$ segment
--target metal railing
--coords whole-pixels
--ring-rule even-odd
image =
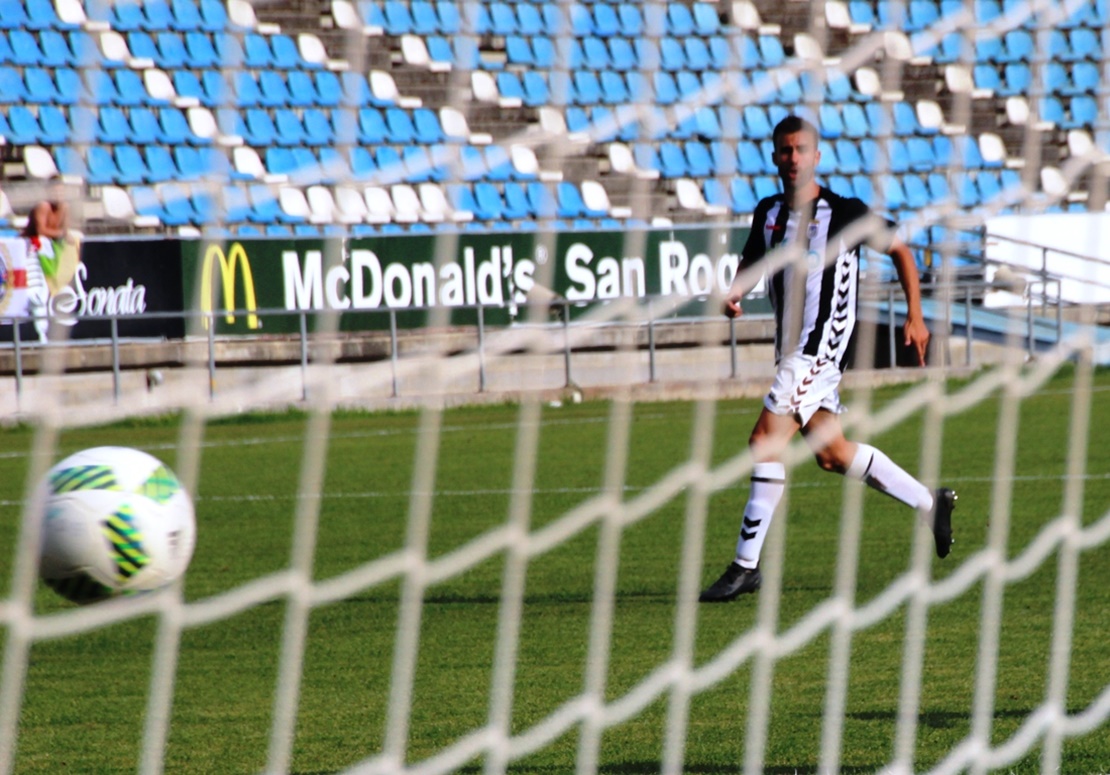
[[[572,303],[561,299],[547,304],[556,320],[498,326],[497,331],[516,329],[559,334],[546,337],[557,345],[528,347],[530,351],[562,355],[563,387],[575,388],[573,352],[600,348],[647,351],[647,380],[653,384],[658,378],[658,328],[669,324],[702,325],[727,323],[728,378],[737,379],[739,366],[737,320],[713,316],[675,317],[673,299],[661,305],[667,313],[656,314],[652,303],[661,299],[645,299],[638,321],[598,322],[573,320]],[[302,401],[308,398],[308,375],[315,335],[310,329],[310,319],[322,314],[319,310],[246,309],[230,311],[153,312],[79,318],[110,322],[110,363],[102,369],[112,371],[114,401],[118,402],[122,394],[121,381],[125,369],[120,350],[125,343],[165,343],[166,339],[120,337],[120,323],[128,320],[181,319],[203,327],[204,337],[185,337],[181,342],[185,347],[202,339],[205,343],[204,361],[208,372],[210,397],[215,396],[219,345],[249,339],[240,335],[217,335],[216,320],[225,316],[296,317],[298,352]],[[951,333],[954,308],[961,305],[963,332],[968,341],[965,364],[974,364],[971,343],[983,326],[976,323],[976,311],[997,315],[1002,321],[990,330],[1013,340],[1014,310],[988,310],[975,303],[996,286],[982,281],[964,281],[951,284],[924,283],[922,290],[943,301],[935,320]],[[1058,293],[1048,293],[1048,287],[1060,281],[1051,278],[1043,282],[1039,293],[1026,294],[1024,345],[1029,355],[1036,354],[1039,329],[1036,310],[1054,309],[1053,337],[1043,345],[1051,346],[1062,339],[1062,303]],[[864,284],[860,299],[879,305],[876,323],[888,326],[888,347],[891,365],[897,363],[900,288],[896,282],[879,285]],[[14,320],[12,366],[17,397],[21,397],[27,372],[25,354],[30,350],[45,354],[49,349],[70,346],[79,341],[81,346],[104,345],[104,339],[28,342],[21,336],[19,323],[32,323],[36,318],[25,317]],[[397,313],[412,313],[415,308],[379,310],[388,317],[388,329],[368,329],[363,333],[388,336],[388,358],[391,368],[391,397],[400,396],[401,348],[402,336]],[[456,307],[475,311],[476,325],[470,335],[476,360],[478,392],[487,391],[490,329],[486,319],[488,309],[478,305]],[[618,325],[631,329],[620,344],[598,344],[585,329],[612,330]],[[744,319],[766,319],[766,315],[748,316]],[[493,355],[509,353],[499,346]],[[695,339],[711,345],[703,334]],[[748,343],[767,343],[768,339],[755,339]],[[281,357],[273,362],[289,362]],[[147,363],[134,368],[150,368]]]

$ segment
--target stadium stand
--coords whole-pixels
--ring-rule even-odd
[[[531,228],[552,217],[567,227],[596,228],[628,220],[687,223],[717,216],[743,221],[759,197],[775,189],[768,142],[773,124],[789,111],[806,111],[822,128],[823,174],[846,192],[876,193],[886,208],[903,217],[955,197],[960,207],[1008,210],[995,196],[1022,166],[1024,127],[1031,121],[1044,128],[1041,158],[1053,166],[1068,156],[1068,132],[1096,134],[1105,4],[1085,3],[1040,39],[1032,16],[997,36],[967,40],[974,61],[960,59],[961,36],[928,39],[927,32],[964,8],[958,1],[911,0],[897,19],[896,4],[875,0],[827,4],[828,39],[812,36],[807,10],[772,2],[675,1],[648,7],[620,2],[476,2],[461,7],[448,0],[348,0],[256,8],[243,0],[150,0],[91,5],[65,0],[10,0],[0,15],[0,127],[6,191],[57,171],[84,190],[88,231],[205,229],[210,211],[228,233],[372,233],[403,228]],[[876,67],[844,73],[825,70],[845,50],[876,30],[888,34],[887,55],[902,57],[899,90],[886,92]],[[508,156],[509,142],[536,151],[524,171]],[[978,22],[1002,18],[999,2],[977,0]],[[565,176],[554,187],[536,177],[544,164]],[[963,125],[950,121],[962,97],[971,97]],[[571,154],[550,134],[552,127],[570,132]],[[220,198],[201,191],[214,177],[224,184]],[[1072,196],[1055,207],[1087,207],[1082,196]]]

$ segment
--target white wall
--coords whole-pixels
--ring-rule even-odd
[[[1110,213],[1063,213],[1031,216],[1019,215],[1001,216],[987,221],[986,257],[988,261],[997,261],[1039,272],[1045,259],[1048,272],[1062,278],[1060,292],[1065,301],[1077,303],[1110,303]],[[992,292],[984,302],[990,306],[1006,306],[1022,302],[1020,297],[1008,293]],[[1041,249],[1014,244],[1000,237],[1008,237],[1050,248],[1046,255]],[[1087,258],[1064,255],[1057,251],[1078,254]],[[988,266],[988,280],[993,278],[992,268]],[[1050,288],[1050,295],[1055,298],[1055,291]]]

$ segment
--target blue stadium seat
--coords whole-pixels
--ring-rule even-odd
[[[1068,125],[1063,128],[1089,128],[1094,126],[1098,119],[1098,103],[1094,96],[1085,94],[1073,96],[1070,101],[1070,119]]]
[[[754,212],[758,199],[750,179],[738,177],[731,180],[729,187],[732,210],[739,214]]]
[[[557,217],[567,219],[574,219],[584,217],[588,217],[586,208],[577,185],[572,182],[563,180],[558,183],[556,190]]]
[[[440,20],[434,4],[428,0],[414,0],[410,5],[413,32],[420,36],[441,33]]]
[[[221,67],[226,68],[239,68],[244,66],[246,57],[243,45],[239,37],[230,32],[223,31],[212,34],[213,45],[217,53]]]
[[[258,74],[258,83],[257,102],[263,106],[273,108],[290,106],[292,100],[292,96],[289,91],[285,79],[279,70],[265,69]]]
[[[291,109],[279,108],[273,112],[273,125],[276,132],[276,140],[279,145],[295,147],[305,145],[309,140],[303,123],[299,115]],[[252,113],[248,111],[248,127],[255,131],[265,131],[258,129],[259,123],[252,124]]]
[[[593,28],[596,35],[607,38],[622,34],[623,26],[616,8],[608,2],[594,2],[593,7]]]
[[[628,38],[637,38],[644,34],[644,21],[643,14],[639,5],[631,2],[622,2],[617,7],[617,14],[620,24],[620,34]]]
[[[582,53],[584,66],[588,69],[599,72],[610,69],[611,63],[609,47],[603,38],[595,36],[590,36],[582,39]]]
[[[436,10],[439,21],[439,29],[446,35],[454,35],[459,33],[461,29],[461,19],[457,3],[452,0],[436,0],[435,5]]]
[[[530,3],[518,3],[516,7],[518,26],[518,31],[521,36],[530,37],[545,34],[543,18],[537,5]]]
[[[740,173],[749,176],[763,175],[772,171],[770,157],[765,155],[757,142],[747,139],[741,139],[737,145],[737,156]]]
[[[258,108],[250,108],[242,112],[231,109],[240,119],[240,133],[249,145],[259,147],[267,147],[277,143],[277,131],[272,118],[267,110]],[[225,109],[219,109],[218,114],[226,115]]]
[[[405,181],[411,183],[419,183],[433,180],[436,176],[436,171],[426,147],[422,145],[415,144],[404,146],[400,150],[405,177]]]
[[[1082,94],[1088,94],[1093,95],[1097,93],[1100,87],[1101,77],[1098,64],[1090,61],[1074,62],[1071,67],[1071,94],[1075,95]]]
[[[55,82],[49,70],[41,67],[24,68],[24,80],[29,102],[40,105],[49,104],[58,104],[59,98]]]
[[[161,216],[163,223],[173,226],[175,225],[200,224],[201,216],[194,207],[192,199],[187,188],[175,183],[167,183],[162,186],[160,194],[163,210]]]
[[[572,101],[582,105],[593,105],[601,102],[601,87],[596,72],[589,70],[577,70],[573,72],[571,93]]]
[[[28,30],[24,29],[13,29],[7,34],[11,52],[11,62],[22,67],[43,65],[45,56],[39,45],[37,36]]]
[[[268,37],[253,33],[248,33],[243,37],[244,65],[248,68],[259,70],[275,67],[273,52]]]
[[[679,94],[675,80],[671,73],[661,71],[657,71],[652,74],[651,82],[656,104],[664,106],[674,104],[679,98]]]
[[[113,106],[104,106],[99,111],[96,138],[102,144],[111,145],[129,142],[131,130],[127,114],[121,108]]]
[[[179,179],[180,175],[169,149],[160,145],[148,145],[143,147],[144,162],[150,173],[150,183],[161,183],[166,181]]]
[[[931,204],[931,198],[925,181],[920,177],[916,175],[907,175],[903,177],[902,182],[905,198],[905,203],[908,208],[915,210],[919,210]]]
[[[211,38],[207,34],[193,30],[185,33],[183,40],[184,47],[187,58],[187,66],[193,69],[202,69],[219,67],[221,63]]]
[[[733,142],[718,140],[710,143],[709,148],[712,164],[712,175],[731,177],[737,173],[740,166],[738,162],[737,151],[737,145]]]
[[[375,146],[385,143],[389,137],[389,129],[380,110],[372,107],[365,107],[358,110],[358,124],[357,134],[358,142],[363,145]]]
[[[132,0],[124,0],[120,2],[114,3],[110,6],[110,18],[112,26],[116,31],[127,32],[147,29],[148,23],[142,5]]]
[[[8,113],[9,133],[7,139],[17,145],[33,145],[42,142],[41,138],[42,132],[41,127],[35,114],[28,108],[22,105],[12,105]]]
[[[74,29],[75,25],[64,23],[58,17],[52,1],[48,0],[26,0],[26,15],[28,28],[38,31]]]
[[[164,69],[171,70],[189,65],[191,58],[185,46],[183,38],[176,33],[163,31],[158,33],[156,37],[156,54],[155,61],[158,66]]]
[[[1001,78],[995,89],[997,94],[1004,97],[1026,95],[1030,89],[1032,82],[1032,74],[1029,65],[1024,62],[1011,62],[1004,66]]]
[[[17,68],[9,66],[0,66],[0,103],[9,104],[19,104],[29,101],[25,84],[20,72]]]
[[[769,175],[762,175],[753,177],[752,183],[755,193],[758,199],[762,199],[776,194],[780,192],[779,184],[776,178]]]
[[[116,145],[113,151],[113,155],[116,167],[120,171],[116,181],[122,185],[134,185],[150,181],[152,176],[143,156],[137,147],[132,145]]]
[[[298,68],[322,67],[322,65],[307,62],[301,57],[299,48],[291,36],[284,34],[275,34],[270,37],[270,44],[273,54],[274,66],[280,69],[287,70]]]
[[[68,37],[59,30],[50,29],[39,31],[39,42],[42,55],[39,64],[47,68],[73,67],[77,65],[79,61],[72,49]]]
[[[1036,51],[1036,46],[1032,35],[1028,30],[1017,28],[1006,33],[1003,39],[1003,50],[1002,63],[1027,63],[1033,59]]]
[[[661,67],[665,70],[673,72],[686,69],[688,65],[686,58],[685,50],[682,41],[678,38],[669,36],[663,38],[659,41],[660,63]]]
[[[551,191],[542,183],[538,181],[527,182],[525,187],[532,211],[536,218],[549,219],[555,217],[557,210],[557,204]]]
[[[528,197],[526,189],[522,184],[514,181],[507,181],[503,186],[504,207],[503,214],[506,219],[512,221],[519,221],[534,217],[535,215]]]
[[[506,60],[509,65],[530,66],[534,64],[534,58],[532,46],[529,39],[520,35],[511,35],[506,38],[505,45]],[[432,59],[436,59],[429,47],[429,55]],[[445,50],[450,51],[449,44]],[[442,39],[445,45],[447,40]]]
[[[369,180],[374,176],[377,171],[377,166],[370,151],[367,148],[357,144],[349,149],[349,164],[352,176],[357,180],[364,181]]]
[[[189,32],[202,29],[204,21],[201,16],[199,8],[194,0],[171,0],[170,7],[173,19],[170,25],[175,29],[185,32]]]
[[[693,34],[695,30],[695,23],[689,6],[682,3],[669,3],[667,7],[666,22],[666,34],[678,37],[685,37]]]
[[[494,184],[484,181],[479,181],[473,186],[475,210],[473,210],[476,219],[484,221],[492,221],[503,218],[504,204],[499,190]]]
[[[906,140],[906,146],[909,168],[914,171],[921,172],[929,172],[938,167],[935,157],[933,145],[930,140],[922,137],[911,137]]]
[[[329,146],[336,142],[336,130],[328,113],[319,108],[306,108],[302,114],[302,120],[306,137],[306,144],[312,146]]]
[[[687,141],[684,146],[687,170],[691,176],[701,178],[708,177],[715,174],[713,160],[708,147],[704,143],[697,141]]]
[[[38,111],[38,118],[41,129],[41,142],[45,145],[57,145],[69,142],[71,134],[69,123],[62,109],[56,105],[41,105]]]
[[[496,36],[507,36],[520,33],[516,12],[512,6],[501,0],[495,0],[488,5],[490,33]]]
[[[317,106],[331,108],[339,106],[344,99],[344,94],[341,82],[335,73],[327,70],[320,70],[313,73],[313,81],[317,97],[316,102]]]
[[[398,0],[386,0],[383,7],[384,29],[389,36],[399,36],[411,33],[414,29],[414,23],[408,5]]]
[[[766,110],[759,105],[748,105],[743,108],[743,117],[746,130],[745,134],[749,139],[760,140],[771,138],[773,128],[770,119]]]
[[[674,142],[662,142],[659,147],[659,167],[661,175],[666,178],[675,178],[686,177],[689,173],[686,158],[681,146]]]
[[[235,96],[234,104],[240,108],[253,108],[265,104],[260,86],[253,73],[248,70],[236,70],[232,75],[233,92]]]
[[[110,148],[98,145],[92,145],[87,148],[86,154],[87,176],[86,181],[92,185],[110,185],[118,183],[120,177],[120,173]]]

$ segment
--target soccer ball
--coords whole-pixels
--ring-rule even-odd
[[[195,519],[192,501],[171,470],[155,457],[136,449],[120,447],[97,447],[76,453],[54,465],[43,481],[44,517],[39,574],[46,584],[67,599],[82,605],[122,594],[154,590],[169,584],[183,574],[189,564],[195,544]]]

